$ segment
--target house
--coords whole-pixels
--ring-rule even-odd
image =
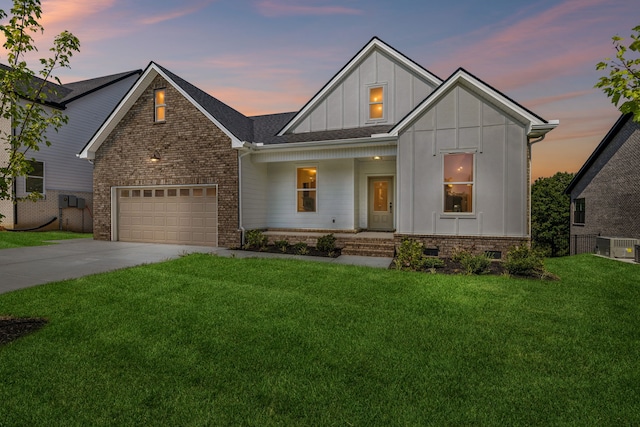
[[[530,146],[559,124],[543,119],[461,68],[444,81],[377,38],[373,38],[297,112],[246,117],[159,65],[152,62],[113,113],[82,150],[80,157],[94,161],[94,234],[97,239],[169,242],[233,247],[240,245],[245,230],[259,229],[301,240],[313,232],[354,234],[363,231],[381,231],[397,241],[408,235],[445,254],[458,245],[505,254],[509,247],[529,241]]]
[[[571,223],[570,227],[571,243],[571,254],[595,251],[596,235],[632,239],[640,239],[640,192],[639,187],[640,177],[640,124],[633,121],[633,114],[629,113],[621,116],[598,145],[570,183],[565,192],[571,196]]]
[[[62,110],[68,118],[68,123],[62,126],[58,132],[49,131],[47,137],[51,142],[51,146],[41,146],[38,151],[31,151],[26,154],[33,159],[33,171],[28,177],[17,177],[14,181],[14,201],[10,200],[0,201],[0,211],[4,216],[1,225],[8,229],[59,229],[88,232],[92,231],[92,178],[93,165],[77,158],[77,153],[103,122],[136,80],[142,70],[137,70],[60,85],[48,83],[55,91],[46,102],[46,108]],[[44,195],[42,199],[35,202],[21,199],[31,191],[37,191]],[[11,132],[13,127],[10,120],[2,119],[0,123],[0,130],[5,133]],[[8,161],[2,157],[8,154],[3,148],[0,152],[0,160]],[[4,138],[0,144],[8,144]]]

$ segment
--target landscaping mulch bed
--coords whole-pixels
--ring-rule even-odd
[[[28,334],[36,331],[43,327],[48,322],[44,319],[40,318],[20,318],[4,317],[0,316],[0,346],[8,343]]]
[[[243,250],[255,252],[262,252],[283,254],[294,255],[313,256],[326,257],[330,257],[335,258],[341,255],[341,249],[337,248],[330,254],[326,252],[317,250],[315,247],[307,246],[307,253],[303,254],[298,253],[293,246],[289,247],[285,253],[279,248],[274,245],[267,245],[266,247],[260,248],[243,248]]]

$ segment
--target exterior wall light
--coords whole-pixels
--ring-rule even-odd
[[[150,159],[152,161],[150,162],[156,163],[161,160],[161,158],[157,150],[155,150]]]

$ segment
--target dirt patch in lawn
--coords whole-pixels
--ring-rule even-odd
[[[0,346],[8,343],[38,330],[44,326],[47,322],[45,319],[39,318],[16,318],[0,316]]]

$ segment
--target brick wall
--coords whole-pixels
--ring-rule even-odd
[[[472,251],[475,255],[489,251],[497,251],[501,252],[501,259],[505,259],[507,253],[511,247],[522,245],[529,245],[531,241],[527,238],[513,237],[468,236],[421,235],[405,235],[395,234],[396,247],[399,246],[404,238],[409,238],[423,243],[425,248],[437,248],[439,251],[438,256],[443,257],[449,257],[454,249],[464,249]]]
[[[572,190],[571,197],[572,221],[575,198],[585,198],[585,221],[584,225],[571,224],[571,235],[600,235],[610,237],[640,238],[640,125],[629,119],[607,146],[597,159]]]
[[[108,241],[111,237],[111,187],[116,186],[143,186],[205,184],[218,184],[218,245],[224,247],[238,246],[240,242],[238,218],[238,169],[237,152],[232,148],[230,139],[159,75],[139,98],[96,153],[94,172],[94,238]],[[154,124],[154,89],[166,88],[166,122]],[[149,160],[155,151],[162,159],[154,163]]]
[[[56,216],[57,220],[41,230],[56,230],[60,229],[60,221],[62,221],[61,230],[77,232],[92,232],[92,193],[86,192],[81,192],[46,190],[45,198],[34,202],[32,201],[19,201],[17,208],[17,223],[11,228],[20,229],[26,229],[43,225]],[[72,195],[85,200],[85,209],[71,208],[59,209],[59,194]]]

